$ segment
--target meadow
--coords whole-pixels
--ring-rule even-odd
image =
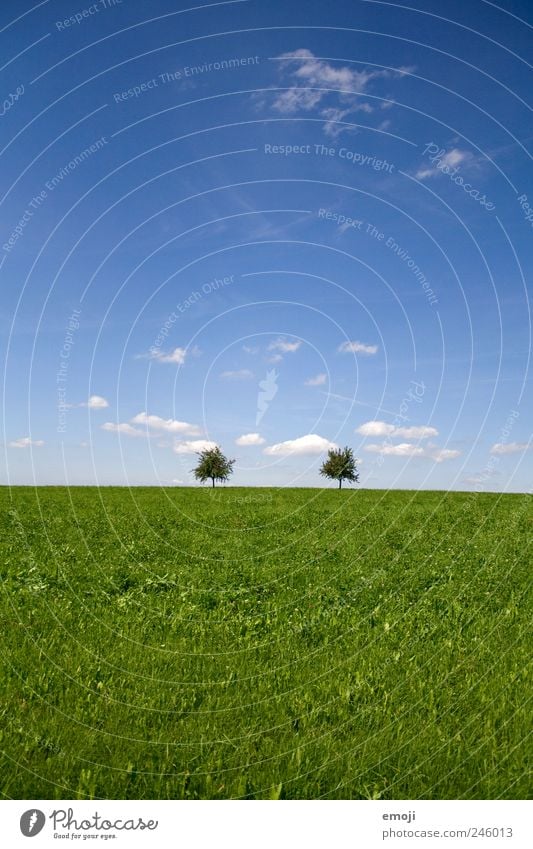
[[[0,489],[0,544],[2,644],[1,791],[5,798],[352,799],[527,798],[530,790],[527,767],[531,709],[529,680],[531,607],[528,546],[532,535],[532,497],[513,495],[363,490],[196,488],[4,488]]]

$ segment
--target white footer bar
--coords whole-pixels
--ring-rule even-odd
[[[322,849],[329,848],[372,849],[376,847],[435,847],[506,847],[510,849],[529,849],[533,846],[532,803],[525,801],[244,801],[146,801],[48,801],[38,800],[20,801],[6,800],[0,802],[1,842],[6,847],[84,846],[143,847],[202,849],[209,847],[221,849],[276,849]]]

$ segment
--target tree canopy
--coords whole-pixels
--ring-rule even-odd
[[[357,462],[354,457],[352,449],[347,447],[336,449],[329,449],[327,458],[323,463],[320,470],[321,475],[333,480],[338,480],[339,484],[339,490],[342,486],[342,481],[347,480],[354,483],[358,482],[359,476],[356,465]]]
[[[234,459],[228,459],[222,452],[219,446],[204,450],[198,453],[199,460],[196,467],[192,470],[196,479],[202,482],[208,480],[212,480],[212,486],[215,487],[215,481],[226,482],[233,472]]]

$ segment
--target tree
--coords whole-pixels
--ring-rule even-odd
[[[204,482],[211,478],[213,488],[216,480],[226,482],[233,472],[233,467],[235,460],[228,459],[222,452],[219,446],[214,447],[216,448],[206,449],[198,453],[199,460],[197,466],[192,470],[196,479]]]
[[[329,449],[327,458],[322,465],[320,470],[320,474],[332,480],[338,480],[339,484],[339,490],[342,486],[342,481],[347,480],[354,483],[358,482],[359,476],[356,465],[356,461],[354,457],[352,449],[348,447],[340,449]]]

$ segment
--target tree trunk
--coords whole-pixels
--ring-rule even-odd
[[[212,481],[212,488],[215,488],[215,479],[213,476]]]
[[[341,489],[342,482],[342,478],[339,478],[339,489]]]

